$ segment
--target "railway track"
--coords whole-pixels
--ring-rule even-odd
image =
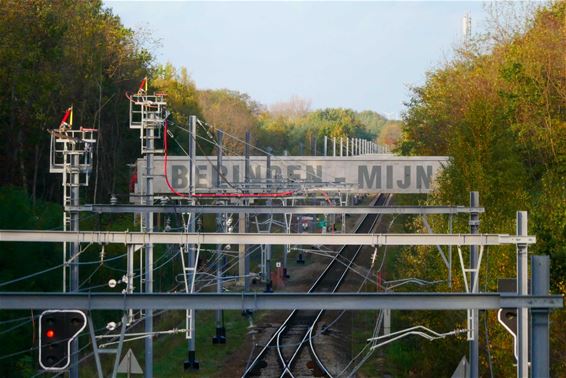
[[[312,376],[311,368],[316,369],[323,375],[332,376],[318,356],[313,343],[313,332],[319,319],[320,319],[324,311],[314,310],[304,311],[294,310],[275,332],[266,344],[246,368],[243,377],[263,376],[268,377],[297,377]],[[336,292],[342,284],[351,266],[356,259],[363,246],[349,246],[342,248],[311,287],[308,292]],[[381,215],[375,214],[367,214],[357,227],[355,233],[369,233],[375,227]],[[388,200],[389,196],[382,194],[373,201],[372,206],[383,206]],[[307,361],[312,367],[307,368]],[[305,362],[300,365],[299,361]]]

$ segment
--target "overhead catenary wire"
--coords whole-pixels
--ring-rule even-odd
[[[227,198],[264,197],[285,197],[290,196],[294,194],[294,192],[290,191],[271,193],[195,193],[187,194],[181,193],[174,189],[170,183],[168,176],[167,167],[168,156],[167,127],[168,122],[165,118],[164,125],[164,174],[166,183],[170,191],[176,195],[185,198],[200,197]],[[219,167],[215,168],[219,170]]]
[[[222,130],[225,135],[236,140],[245,144],[257,150],[266,155],[270,156],[285,167],[288,167],[288,165],[285,161],[269,152],[254,145],[246,142],[224,130]],[[214,140],[208,139],[202,136],[198,135],[196,137],[205,141],[220,149],[220,146]],[[214,126],[204,123],[197,119],[197,123],[199,123],[206,132],[207,130],[205,126],[215,128]],[[190,131],[185,128],[179,125],[173,123],[176,127],[183,131],[188,133]],[[314,173],[310,174],[318,179],[322,180],[324,178]],[[306,164],[300,161],[295,162],[302,166],[306,166]],[[297,181],[287,178],[287,181],[291,182],[295,182]],[[337,177],[331,176],[326,175],[330,178],[336,179]],[[227,149],[225,146],[221,148]],[[221,130],[217,128],[216,129]]]

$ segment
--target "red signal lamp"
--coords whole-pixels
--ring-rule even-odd
[[[55,334],[54,330],[50,329],[49,328],[46,332],[46,336],[49,338],[53,338],[55,335]]]

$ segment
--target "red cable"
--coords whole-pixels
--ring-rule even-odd
[[[196,193],[192,195],[183,194],[176,191],[169,182],[167,170],[168,154],[168,137],[167,130],[168,124],[166,119],[164,122],[164,174],[167,185],[172,193],[185,198],[198,197],[233,197],[237,198],[248,197],[283,197],[292,195],[294,192],[290,191],[273,193]]]

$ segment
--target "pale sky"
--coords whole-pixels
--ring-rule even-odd
[[[451,56],[453,47],[462,41],[462,18],[468,12],[472,18],[472,31],[480,31],[486,16],[482,2],[451,1],[436,2],[208,2],[105,1],[129,28],[150,30],[152,38],[159,40],[161,45],[153,51],[159,63],[169,62],[178,67],[185,66],[199,89],[226,88],[247,93],[254,99],[266,105],[286,100],[294,95],[311,100],[313,108],[342,107],[358,110],[373,110],[392,118],[397,118],[404,108],[403,103],[409,99],[409,86],[423,84],[425,72],[439,65]]]

